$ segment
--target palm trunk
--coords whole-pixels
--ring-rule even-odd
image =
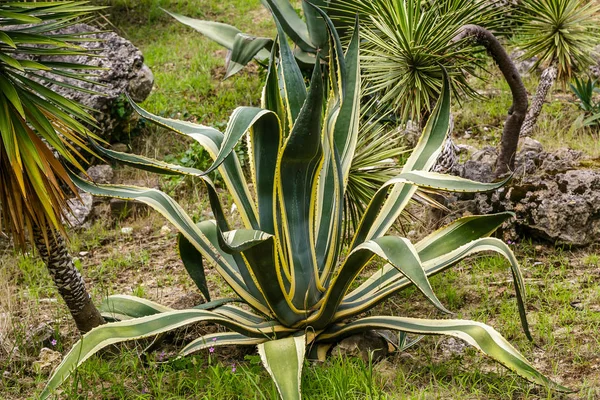
[[[546,98],[557,77],[557,68],[555,64],[552,64],[542,72],[538,86],[530,108],[521,129],[520,136],[530,136],[539,116]]]
[[[514,168],[515,157],[521,128],[527,112],[528,101],[527,97],[527,93],[517,69],[504,48],[493,34],[480,26],[474,25],[465,25],[461,29],[457,36],[453,40],[457,41],[467,37],[472,37],[478,44],[483,45],[492,56],[510,87],[513,100],[503,130],[495,173],[496,177],[502,176]]]
[[[104,320],[97,309],[94,305],[85,287],[84,281],[81,275],[74,265],[71,257],[68,251],[65,240],[60,233],[49,228],[46,230],[46,239],[43,232],[38,228],[33,228],[33,236],[35,245],[39,252],[42,259],[46,265],[55,284],[58,289],[59,293],[65,302],[80,332],[85,333],[97,326],[104,323]]]

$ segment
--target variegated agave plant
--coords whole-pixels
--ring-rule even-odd
[[[447,269],[469,255],[481,251],[494,251],[505,256],[511,264],[523,327],[528,335],[524,304],[524,283],[514,254],[500,239],[488,237],[511,213],[461,218],[414,244],[406,239],[385,234],[419,187],[456,191],[480,191],[496,189],[501,183],[483,184],[451,176],[428,172],[440,152],[449,126],[450,98],[447,78],[442,95],[417,145],[400,174],[383,185],[370,202],[352,239],[346,242],[342,231],[343,199],[357,138],[360,88],[357,29],[345,53],[329,19],[324,15],[329,28],[329,52],[320,56],[332,72],[324,79],[321,63],[316,63],[308,91],[282,29],[271,54],[261,108],[243,107],[235,109],[224,134],[210,127],[155,116],[135,106],[140,115],[174,132],[198,140],[214,158],[214,165],[204,172],[133,155],[98,149],[111,158],[143,169],[168,174],[185,174],[200,177],[206,186],[215,220],[195,222],[172,198],[158,190],[118,185],[95,185],[73,175],[78,186],[96,195],[134,199],[152,206],[177,227],[184,239],[180,242],[181,256],[201,290],[206,294],[202,257],[210,262],[240,298],[212,301],[192,309],[176,310],[133,296],[111,296],[103,304],[107,315],[122,321],[102,325],[85,335],[64,358],[41,395],[44,399],[80,364],[100,349],[115,343],[152,336],[198,322],[210,322],[224,327],[228,331],[205,335],[185,346],[181,356],[218,345],[256,345],[262,360],[283,399],[300,399],[301,367],[306,356],[324,358],[332,345],[346,336],[372,329],[387,329],[422,335],[451,335],[464,340],[524,378],[539,384],[561,388],[540,373],[494,329],[476,321],[448,319],[435,320],[394,316],[358,316],[412,284],[439,310],[448,313],[434,293],[427,277]],[[214,187],[205,174],[217,168],[240,212],[244,228],[232,231]],[[247,134],[253,190],[248,185],[233,147]],[[353,284],[374,258],[384,261],[386,265],[360,284]]]

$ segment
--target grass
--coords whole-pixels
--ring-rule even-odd
[[[460,317],[492,324],[546,374],[579,391],[575,395],[562,395],[533,386],[467,347],[463,349],[444,338],[428,337],[406,351],[373,365],[352,357],[333,357],[323,364],[306,362],[302,386],[306,399],[507,399],[597,399],[600,395],[600,272],[600,250],[593,248],[577,251],[561,250],[524,242],[514,246],[526,278],[529,317],[535,342],[528,342],[521,330],[508,264],[500,258],[486,256],[472,259],[431,280],[440,300]],[[200,1],[166,0],[112,0],[108,17],[120,32],[140,47],[156,79],[155,89],[143,106],[157,114],[187,119],[222,128],[234,107],[259,103],[261,70],[252,66],[234,78],[223,81],[224,52],[216,45],[166,16],[161,7],[193,17],[224,21],[256,34],[272,37],[273,26],[257,0]],[[63,387],[58,399],[276,399],[276,390],[255,353],[223,347],[176,361],[173,356],[183,343],[206,330],[202,325],[168,338],[157,350],[141,358],[141,344],[126,344],[118,354],[91,357]],[[96,303],[104,296],[115,293],[135,294],[181,309],[203,301],[177,258],[174,233],[160,233],[166,222],[154,213],[133,218],[117,219],[103,215],[88,229],[72,233],[70,246]],[[76,339],[75,327],[51,283],[44,266],[31,255],[20,256],[5,248],[0,258],[0,342],[0,399],[35,398],[48,378],[48,372],[38,373],[31,367],[41,344],[29,350],[28,332],[40,323],[50,323],[57,343],[52,349],[65,353]],[[455,107],[457,137],[470,130],[472,138],[460,142],[496,145],[511,101],[506,85],[495,72],[487,83],[478,83],[478,87],[490,100],[469,101]],[[550,149],[566,146],[582,150],[596,158],[600,152],[597,138],[592,133],[572,128],[578,115],[570,97],[558,93],[545,107],[534,136]],[[195,218],[207,218],[205,196],[188,180],[161,180],[124,168],[117,171],[118,181],[152,186],[158,185],[183,203]],[[169,155],[181,160],[191,144],[150,128],[142,140],[133,143],[136,152],[160,158]],[[440,317],[413,288],[381,305],[377,313],[430,317]],[[219,276],[209,270],[208,285],[215,298],[230,294]],[[525,81],[530,92],[535,88],[535,77]],[[132,235],[122,235],[121,227],[133,227]]]

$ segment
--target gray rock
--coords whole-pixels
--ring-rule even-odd
[[[52,350],[48,348],[42,348],[40,352],[37,360],[33,362],[32,367],[33,371],[39,374],[47,374],[51,372],[62,360],[62,353]]]
[[[42,323],[32,329],[28,330],[25,340],[24,345],[24,349],[27,354],[34,356],[38,353],[40,349],[44,347],[48,347],[52,345],[52,340],[55,333],[55,329],[50,324],[46,323]]]
[[[372,354],[372,361],[376,362],[388,355],[389,351],[388,342],[378,333],[371,331],[367,331],[367,332],[350,336],[340,341],[332,351],[332,356],[351,357],[361,357],[365,363],[369,361],[370,352]]]
[[[510,236],[521,234],[559,244],[582,246],[600,242],[600,171],[580,167],[582,152],[565,149],[554,152],[545,152],[535,143],[524,142],[522,151],[517,154],[515,174],[511,182],[501,189],[488,193],[450,197],[448,201],[449,208],[459,215],[463,213],[484,214],[506,211],[514,211],[517,216],[516,220],[507,232]],[[494,162],[493,158],[479,152],[459,168],[460,176],[485,182],[491,179]]]
[[[129,153],[129,146],[126,144],[116,142],[118,143],[113,143],[110,148],[115,151],[125,153]]]
[[[529,76],[531,71],[533,67],[537,61],[537,57],[534,57],[525,59],[523,58],[525,51],[517,49],[511,53],[510,57],[515,65],[516,68],[521,76],[521,77],[525,77]]]
[[[597,63],[589,67],[590,74],[591,76],[596,79],[600,79],[600,45],[597,45],[594,50],[593,52],[593,56]]]
[[[98,165],[90,167],[86,172],[88,176],[94,183],[101,184],[107,184],[111,183],[113,178],[114,174],[113,170],[111,166],[106,164]]]
[[[525,137],[521,138],[520,143],[522,151],[532,151],[536,153],[540,153],[543,151],[543,147],[541,143],[538,141],[530,137]]]
[[[88,193],[79,193],[80,198],[75,198],[69,199],[67,203],[69,208],[65,213],[66,222],[73,228],[82,228],[90,215],[92,211],[93,205],[93,196]]]
[[[92,26],[85,24],[76,24],[55,33],[75,33],[84,34],[90,32],[98,32],[83,37],[87,39],[99,39],[103,41],[86,41],[78,43],[99,57],[74,56],[44,57],[59,62],[72,62],[95,66],[102,69],[93,72],[98,77],[92,78],[100,85],[52,75],[53,79],[95,91],[99,94],[90,94],[57,85],[50,84],[51,89],[96,111],[94,115],[97,121],[98,128],[94,132],[108,140],[120,133],[114,131],[132,124],[128,116],[132,114],[124,96],[128,92],[134,101],[139,102],[145,100],[152,90],[154,79],[152,72],[144,63],[144,59],[141,52],[129,41],[112,32],[100,32]]]

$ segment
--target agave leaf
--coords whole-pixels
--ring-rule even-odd
[[[103,317],[115,320],[122,320],[143,317],[165,312],[173,311],[173,309],[147,299],[141,298],[136,296],[124,295],[113,295],[105,298],[99,308],[102,313]],[[225,304],[239,301],[239,299],[231,298],[223,298],[217,300],[201,304],[192,308],[203,310],[212,310]]]
[[[383,235],[393,224],[416,191],[416,187],[405,183],[399,183],[394,185],[384,187],[377,192],[368,206],[362,218],[352,243],[351,248],[367,240]],[[402,170],[403,174],[413,171],[428,171],[434,164],[440,153],[449,128],[450,108],[450,90],[448,80],[446,77],[441,95],[432,113],[418,142]]]
[[[201,253],[197,249],[181,232],[178,236],[178,250],[182,261],[186,270],[206,300],[207,301],[211,301],[210,292],[207,285],[203,262]]]
[[[334,327],[318,336],[318,340],[323,341],[336,340],[346,336],[372,329],[385,329],[396,330],[408,333],[432,335],[449,335],[463,340],[480,351],[527,380],[562,391],[570,391],[569,389],[555,383],[536,370],[525,358],[521,353],[517,350],[493,328],[482,323],[466,320],[433,320],[386,316],[363,318],[345,325]]]
[[[302,335],[281,339],[268,341],[257,346],[263,364],[275,383],[282,400],[301,400],[301,376],[305,355],[306,339],[306,335]]]
[[[244,33],[235,27],[224,23],[194,19],[172,12],[162,9],[165,12],[180,22],[196,30],[213,41],[230,50],[234,50],[237,36]],[[261,60],[268,59],[270,54],[268,50],[263,47],[256,52],[253,56]],[[238,62],[238,59],[232,59],[237,62]]]
[[[212,165],[206,170],[205,175],[217,169],[231,153],[235,146],[246,133],[258,122],[262,120],[266,123],[269,129],[275,132],[280,130],[277,116],[272,112],[255,107],[238,107],[233,112],[229,120],[224,134],[224,138],[217,155]]]
[[[216,333],[205,335],[198,338],[191,342],[179,352],[179,356],[182,357],[208,348],[212,348],[220,346],[229,346],[233,345],[237,346],[256,345],[266,342],[268,338],[252,338],[236,332],[220,332]]]
[[[218,169],[239,210],[242,220],[247,228],[258,229],[257,211],[251,195],[238,158],[235,152],[231,152],[220,165]],[[136,112],[137,112],[143,117],[157,124],[174,132],[191,138],[197,141],[207,152],[214,161],[218,154],[223,142],[224,135],[216,129],[205,126],[184,121],[175,120],[154,115],[142,109],[130,99],[130,103]]]
[[[473,193],[489,191],[497,189],[506,184],[512,177],[512,175],[501,181],[492,183],[483,183],[451,175],[432,172],[420,171],[411,171],[409,172],[403,172],[396,177],[387,182],[384,186],[391,185],[398,183],[405,182],[416,185],[423,188],[454,192]]]
[[[126,295],[112,295],[104,299],[99,308],[104,317],[108,317],[114,320],[120,320],[143,317],[164,312],[174,311],[170,308],[149,300],[134,296]]]
[[[275,237],[260,231],[242,230],[225,232],[223,247],[225,251],[233,253],[241,253],[251,274],[264,297],[266,303],[276,318],[287,326],[291,326],[304,318],[307,311],[294,305],[292,299],[292,294],[288,294],[290,288],[290,284],[282,270],[276,249]]]
[[[303,1],[302,4],[309,39],[314,48],[321,49],[321,52],[327,46],[328,40],[328,35],[326,25],[324,22],[323,17],[319,11],[328,5],[329,1],[325,0],[312,0],[311,2]]]
[[[268,38],[256,37],[249,35],[238,33],[235,37],[232,49],[226,66],[227,70],[224,79],[226,79],[232,76],[238,72],[254,58],[258,58],[257,55],[266,48],[272,46],[273,40]]]
[[[292,275],[291,295],[296,309],[308,309],[318,301],[317,281],[318,277],[318,269],[315,251],[314,220],[306,217],[314,214],[317,183],[323,155],[321,133],[322,103],[323,98],[321,68],[318,62],[315,66],[308,95],[278,158],[276,175],[277,189],[280,194],[280,203],[284,232],[278,232],[278,236],[287,238],[285,245],[289,258],[287,262]]]
[[[329,287],[323,300],[318,313],[308,319],[309,323],[317,329],[324,329],[332,320],[349,287],[358,275],[375,255],[389,263],[418,288],[433,305],[443,312],[450,313],[440,302],[434,293],[414,247],[407,239],[390,236],[385,236],[364,243],[357,247],[350,253]]]
[[[302,73],[295,59],[279,21],[275,20],[277,26],[278,36],[278,46],[280,53],[279,65],[277,69],[280,89],[284,102],[284,107],[287,111],[288,126],[291,127],[293,126],[299,113],[305,102],[307,94],[306,87]]]
[[[210,311],[190,309],[192,310],[178,310],[161,313],[140,318],[105,324],[95,328],[83,336],[64,357],[62,362],[56,369],[40,395],[40,399],[46,399],[69,376],[72,371],[90,357],[101,349],[113,344],[150,337],[181,327],[200,322],[209,322],[216,323],[249,336],[259,338],[263,338],[271,336],[284,335],[291,330],[275,323],[267,323],[248,326],[221,316]]]
[[[466,257],[472,254],[485,251],[493,251],[504,256],[510,263],[522,327],[528,339],[533,340],[529,330],[529,326],[526,317],[524,280],[516,259],[508,246],[500,240],[495,238],[481,238],[467,243],[447,253],[423,263],[423,267],[428,277],[432,276],[449,268]],[[357,314],[378,304],[411,284],[409,280],[400,276],[389,266],[385,266],[381,271],[375,274],[363,285],[349,296],[352,300],[348,300],[339,307],[334,318],[336,321]]]
[[[170,197],[164,193],[157,190],[121,185],[94,185],[70,172],[70,177],[79,188],[95,195],[120,198],[140,201],[154,208],[169,220],[207,259],[215,264],[219,272],[238,295],[254,306],[268,313],[266,309],[261,306],[261,302],[252,295],[240,276],[238,266],[232,264],[215,249],[214,245],[202,230],[198,228],[184,210]]]
[[[288,0],[260,0],[271,12],[274,18],[282,28],[284,33],[298,46],[304,51],[309,52],[315,52],[315,47],[310,39],[307,25],[298,15]]]

